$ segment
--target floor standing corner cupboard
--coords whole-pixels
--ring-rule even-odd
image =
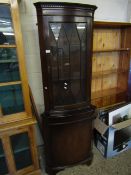
[[[0,0],[0,175],[27,175],[25,174],[40,175],[37,153],[35,138],[34,124],[36,123],[32,113],[29,92],[28,84],[25,67],[24,56],[22,41],[22,37],[20,28],[18,7],[17,0]]]
[[[95,107],[91,105],[91,71],[92,63],[91,59],[92,55],[92,43],[93,19],[96,6],[84,4],[67,3],[57,2],[59,3],[51,2],[47,2],[35,1],[35,4],[37,12],[40,48],[43,80],[43,84],[45,104],[45,111],[43,115],[43,124],[46,159],[46,171],[51,175],[55,174],[58,171],[66,167],[81,163],[89,163],[92,159],[92,136],[93,120],[95,117]]]

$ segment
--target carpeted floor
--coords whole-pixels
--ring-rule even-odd
[[[109,159],[105,159],[98,150],[94,147],[93,150],[94,154],[94,158],[92,164],[90,166],[82,165],[77,166],[70,168],[68,168],[56,174],[59,175],[131,175],[131,149],[124,152],[115,157]],[[48,175],[44,172],[44,168],[42,168],[43,170],[43,175]],[[42,166],[43,167],[43,161],[41,162]]]

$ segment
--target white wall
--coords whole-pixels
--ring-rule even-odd
[[[128,4],[127,13],[127,18],[130,23],[131,21],[131,0],[129,0]]]
[[[128,0],[95,0],[96,2],[97,7],[98,5],[98,9],[96,11],[95,16],[95,20],[113,21],[123,22],[127,21],[127,10]]]
[[[29,83],[31,87],[35,100],[36,105],[39,112],[41,114],[44,110],[44,105],[42,85],[41,67],[39,51],[38,30],[36,25],[37,21],[36,15],[36,11],[32,0],[21,0],[19,4],[20,12],[21,22],[23,37],[25,51],[26,61]],[[123,22],[128,20],[130,15],[127,16],[127,12],[128,0],[77,0],[72,0],[72,2],[83,3],[87,3],[96,5],[98,8],[96,11],[95,16],[95,20],[118,21],[123,21]],[[38,145],[39,144],[41,143],[41,139],[38,139],[41,137],[37,137],[38,141]],[[62,2],[62,1],[63,0],[59,1]],[[38,129],[37,132],[39,132]]]
[[[59,2],[67,2],[82,3],[95,5],[99,8],[96,11],[95,16],[95,20],[117,21],[122,22],[127,21],[127,10],[128,0],[70,0],[72,1],[68,0],[62,0]],[[33,0],[33,2],[39,1],[43,1],[44,0]],[[46,2],[48,2],[46,1],[51,2],[52,0],[45,0]],[[54,2],[58,2],[58,0],[54,0],[52,1]]]

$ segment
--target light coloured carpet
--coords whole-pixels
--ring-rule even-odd
[[[84,165],[75,166],[71,168],[68,168],[56,174],[59,175],[131,175],[131,149],[124,152],[115,157],[107,159],[104,158],[98,150],[94,147],[93,150],[94,156],[92,164],[90,166]],[[46,172],[45,174],[43,169],[43,175],[47,175]],[[43,165],[42,166],[43,168]]]

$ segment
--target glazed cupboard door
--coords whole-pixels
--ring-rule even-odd
[[[15,128],[17,129],[7,131],[3,133],[0,133],[0,175],[22,175],[31,173],[33,174],[37,173],[38,168],[39,166],[37,158],[37,154],[36,145],[34,139],[34,127],[32,126],[23,126],[25,127]]]
[[[27,80],[25,72],[24,53],[23,55],[22,39],[19,21],[18,8],[17,0],[11,1],[12,0],[8,1],[4,1],[0,1],[0,124],[3,123],[8,123],[12,121],[16,121],[21,120],[25,118],[27,118],[27,114],[31,116],[29,93]],[[21,116],[17,114],[20,112]]]
[[[18,57],[16,47],[16,45],[14,31],[11,16],[10,6],[5,4],[0,4],[0,116],[11,114],[24,111],[24,106],[22,94],[20,75],[18,61]]]
[[[84,17],[74,17],[76,18],[70,17],[63,20],[63,17],[58,17],[43,17],[44,26],[48,32],[46,37],[46,47],[45,51],[48,76],[48,85],[47,85],[49,89],[44,89],[50,91],[49,96],[50,94],[50,100],[52,103],[52,107],[57,107],[59,108],[63,106],[66,107],[74,105],[78,107],[84,104],[87,104],[90,100],[90,78],[91,72],[89,71],[91,62],[90,58],[91,38],[91,31],[89,26],[91,25],[91,20]]]
[[[10,136],[11,147],[12,149],[14,159],[16,167],[16,169],[17,171],[21,169],[26,168],[29,166],[31,166],[33,162],[32,159],[30,147],[30,142],[28,134],[28,132],[24,132],[22,133],[21,133]]]

